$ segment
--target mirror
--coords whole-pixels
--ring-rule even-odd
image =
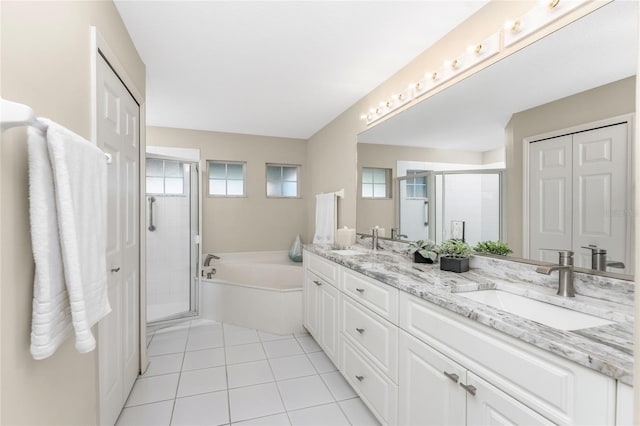
[[[364,169],[382,169],[390,177],[384,197],[363,197],[361,180],[357,203],[357,232],[367,234],[372,226],[384,228],[386,237],[391,237],[391,229],[401,224],[401,182],[410,182],[410,174],[425,171],[498,168],[504,163],[501,237],[514,251],[513,256],[557,262],[557,255],[539,250],[543,248],[573,249],[576,254],[576,265],[587,268],[592,266],[591,250],[580,248],[595,243],[608,251],[609,261],[619,261],[623,268],[600,267],[610,272],[633,274],[633,214],[631,153],[633,116],[635,112],[635,78],[637,63],[637,3],[617,0],[605,6],[386,120],[372,126],[358,136],[358,177],[362,178]],[[609,156],[608,145],[600,142],[611,138],[597,134],[582,141],[592,128],[611,128],[620,123],[625,126],[620,133],[625,135],[627,147],[620,164],[612,168],[619,174],[611,179],[595,179],[610,172],[594,169],[579,171],[575,166]],[[558,166],[566,159],[571,159],[564,181],[574,183],[576,188],[556,186],[559,180],[535,172],[538,159],[548,166]],[[543,223],[551,233],[562,227],[566,232],[547,242],[552,245],[544,248],[536,239],[541,231],[533,225]],[[459,224],[447,217],[438,233],[443,237],[450,237]],[[608,241],[585,235],[601,233],[616,228]],[[433,193],[428,207],[435,215],[437,193]],[[604,205],[600,200],[617,198],[619,205]],[[548,194],[547,198],[535,198],[532,192]],[[425,203],[422,215],[416,219],[424,224]],[[552,144],[563,144],[565,151]]]

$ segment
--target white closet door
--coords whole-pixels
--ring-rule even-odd
[[[573,135],[573,181],[574,185],[573,212],[573,243],[576,254],[575,262],[576,266],[591,268],[591,256],[589,251],[580,248],[592,244],[607,250],[607,259],[621,261],[628,265],[630,260],[625,256],[627,243],[626,221],[627,211],[627,124],[623,123]],[[615,272],[628,273],[625,269],[608,269]]]
[[[558,259],[558,254],[540,249],[572,249],[572,137],[569,135],[535,142],[530,145],[530,187],[529,191],[530,219],[530,259],[557,263]]]
[[[114,424],[124,404],[139,371],[139,243],[138,239],[139,143],[139,107],[121,82],[102,57],[98,56],[97,80],[97,112],[98,146],[112,155],[112,164],[108,166],[108,222],[107,265],[109,269],[109,299],[113,312],[99,323],[99,359],[100,425]]]

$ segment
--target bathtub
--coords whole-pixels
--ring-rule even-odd
[[[211,263],[217,271],[211,279],[200,278],[200,317],[256,329],[276,334],[304,333],[302,322],[302,296],[303,274],[302,264],[290,261],[286,251],[268,252],[224,253],[218,255],[222,258]]]

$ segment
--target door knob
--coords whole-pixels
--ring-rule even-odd
[[[120,271],[120,267],[115,267],[117,268],[113,268],[112,267],[111,272],[118,272]]]
[[[364,376],[358,375],[355,376],[355,377],[358,381],[362,381],[364,378]]]
[[[361,334],[363,334],[365,330],[362,328],[356,328],[356,331]]]

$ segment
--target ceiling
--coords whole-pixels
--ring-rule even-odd
[[[637,2],[617,0],[605,6],[564,28],[402,112],[394,117],[370,128],[358,136],[358,142],[483,152],[504,147],[505,128],[513,114],[596,87],[635,75],[638,62],[638,39]]]
[[[116,0],[115,4],[147,69],[147,125],[307,139],[483,6],[487,0],[397,1],[144,1]]]

